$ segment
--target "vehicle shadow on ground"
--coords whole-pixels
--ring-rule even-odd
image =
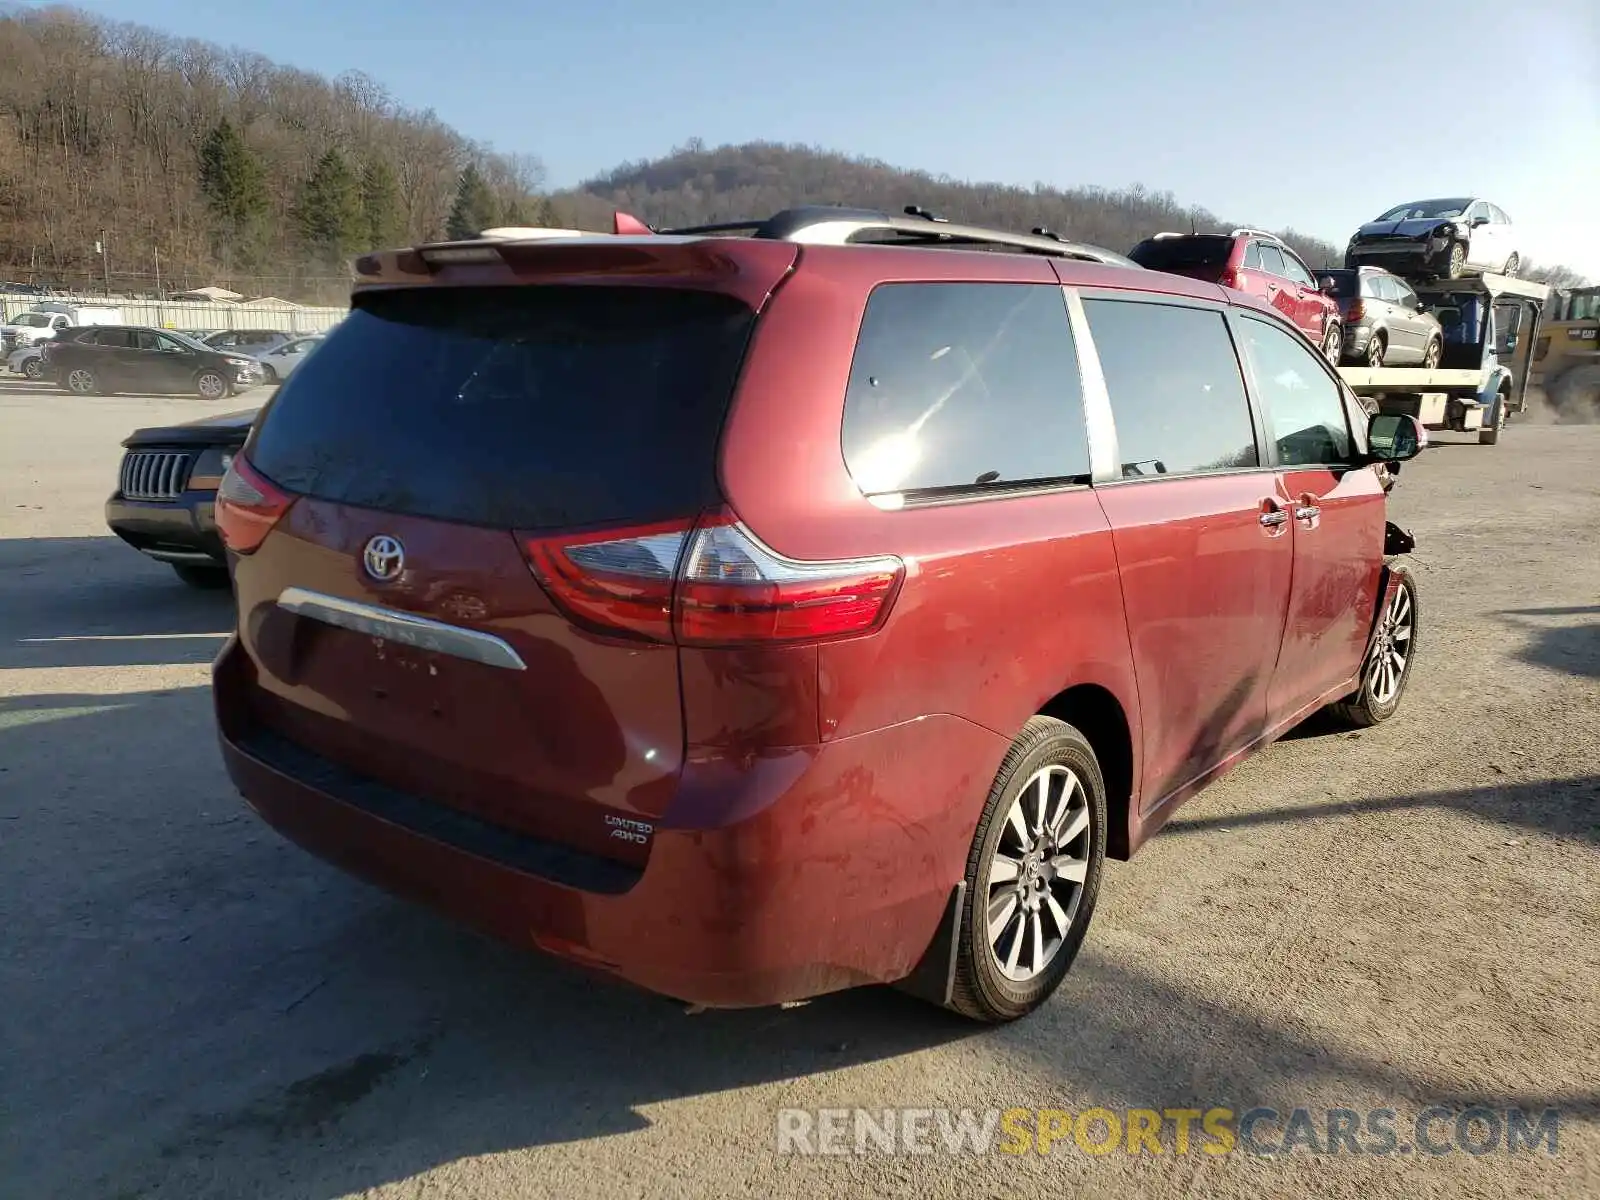
[[[1322,1044],[1315,1028],[1186,993],[1136,964],[1089,950],[1054,1001],[1025,1023],[985,1030],[884,988],[863,989],[792,1008],[685,1015],[682,1006],[586,975],[551,959],[503,947],[357,883],[290,846],[253,818],[230,789],[211,743],[208,688],[111,696],[64,694],[0,701],[0,899],[17,968],[7,979],[8,1091],[30,1101],[0,1128],[0,1151],[19,1195],[268,1195],[322,1200],[400,1180],[468,1157],[627,1133],[679,1118],[648,1106],[864,1066],[964,1040],[1035,1087],[1100,1103],[1246,1102],[1316,1085],[1450,1103],[1458,1098],[1389,1064]],[[1596,779],[1501,792],[1447,793],[1385,802],[1444,804],[1502,814],[1554,787],[1564,807],[1592,812]],[[733,1106],[719,1112],[748,1143],[748,1155],[771,1153],[774,1112]],[[1595,1098],[1462,1092],[1460,1101],[1595,1111]],[[859,1104],[927,1103],[927,1095],[884,1094],[906,1085],[855,1077]]]
[[[1369,811],[1389,812],[1415,808],[1436,808],[1452,810],[1534,832],[1600,845],[1600,774],[1507,785],[1317,804],[1302,804],[1287,808],[1211,817],[1182,815],[1163,831],[1164,838],[1219,830],[1232,830],[1325,817],[1354,815]]]
[[[1516,655],[1524,662],[1574,675],[1600,679],[1600,621],[1572,624],[1550,625],[1536,618],[1569,618],[1600,614],[1600,605],[1539,607],[1503,611],[1500,615],[1530,634],[1530,640]]]
[[[235,620],[228,589],[199,590],[182,583],[169,568],[148,559],[109,534],[105,537],[0,539],[0,669],[207,663],[214,659]]]

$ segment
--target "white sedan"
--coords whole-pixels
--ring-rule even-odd
[[[269,386],[288,378],[296,368],[323,341],[324,335],[319,334],[295,339],[266,352],[252,356],[262,367],[265,376],[264,381]]]

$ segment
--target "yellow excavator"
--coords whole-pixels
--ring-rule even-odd
[[[1560,420],[1600,421],[1600,286],[1587,286],[1555,292],[1533,356],[1529,385],[1541,389]]]

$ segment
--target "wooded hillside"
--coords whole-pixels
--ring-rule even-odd
[[[1159,230],[1224,229],[1250,221],[1248,212],[1221,219],[1164,191],[968,183],[819,149],[762,142],[709,148],[696,138],[657,161],[625,164],[570,191],[542,197],[543,170],[535,157],[497,154],[445,125],[432,111],[407,109],[370,76],[353,70],[330,80],[254,54],[87,16],[68,8],[22,9],[0,3],[0,278],[55,288],[147,294],[217,284],[249,296],[272,295],[308,302],[342,302],[349,292],[348,258],[374,246],[471,234],[496,224],[557,224],[607,230],[617,207],[660,227],[764,216],[801,203],[844,204],[898,211],[913,203],[952,219],[1025,231],[1041,224],[1066,237],[1125,252],[1141,238]],[[1337,263],[1343,249],[1290,230],[1281,232],[1315,267]],[[1537,274],[1570,283],[1575,273],[1553,268]]]
[[[1032,188],[986,183],[973,183],[809,147],[760,142],[709,149],[697,139],[657,161],[625,164],[576,190],[552,197],[559,213],[588,228],[608,224],[613,208],[621,208],[654,225],[669,226],[765,216],[797,204],[847,204],[897,213],[913,203],[951,220],[1021,231],[1043,226],[1064,237],[1124,253],[1141,239],[1161,230],[1228,229],[1247,222],[1243,219],[1226,222],[1202,208],[1182,205],[1171,193],[1135,186],[1123,189],[1088,187],[1064,190],[1037,184]],[[1282,233],[1314,266],[1336,265],[1343,249],[1290,230]]]
[[[370,76],[354,71],[332,80],[268,61],[265,57],[59,9],[0,14],[0,279],[67,288],[102,287],[107,270],[114,290],[143,293],[166,289],[219,284],[245,294],[342,301],[348,294],[347,258],[373,245],[444,236],[451,226],[475,231],[489,224],[547,222],[538,160],[492,153],[442,123],[432,112],[407,109]],[[93,249],[104,230],[105,260]]]

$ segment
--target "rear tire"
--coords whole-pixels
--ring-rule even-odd
[[[1386,354],[1386,340],[1384,334],[1375,331],[1370,337],[1365,355],[1365,361],[1367,366],[1373,369],[1382,368]]]
[[[181,581],[191,587],[202,590],[218,590],[230,586],[230,579],[226,566],[217,566],[170,563],[174,572]]]
[[[23,366],[22,373],[28,380],[37,381],[42,379],[44,375],[42,359],[36,356],[27,360]]]
[[[195,381],[196,394],[203,400],[219,400],[227,397],[231,392],[229,384],[219,371],[206,370],[199,373]]]
[[[1355,692],[1328,707],[1328,711],[1341,723],[1360,728],[1371,727],[1392,717],[1399,707],[1415,658],[1418,624],[1417,590],[1413,576],[1404,565],[1395,564],[1388,567],[1389,577],[1399,579],[1394,594],[1384,604],[1362,665],[1360,682]],[[1401,660],[1396,667],[1395,655]]]
[[[1464,244],[1457,242],[1452,244],[1449,253],[1446,269],[1446,277],[1451,280],[1461,279],[1466,274],[1467,266],[1467,251]]]
[[[1520,255],[1514,252],[1508,258],[1502,269],[1502,274],[1507,277],[1515,277],[1520,269]]]
[[[1059,720],[1038,716],[1030,719],[1005,756],[979,820],[967,861],[965,898],[959,920],[957,959],[950,1007],[974,1020],[992,1023],[1017,1019],[1041,1005],[1060,984],[1081,946],[1094,909],[1105,855],[1106,799],[1103,777],[1091,746],[1077,729]]]
[[[83,396],[99,395],[101,391],[101,385],[95,373],[88,368],[80,367],[67,371],[62,381],[63,387],[74,395]]]
[[[1437,369],[1442,359],[1442,343],[1438,337],[1430,337],[1425,349],[1422,364],[1423,368],[1429,370]]]
[[[1341,358],[1343,342],[1343,331],[1337,323],[1330,322],[1325,330],[1322,346],[1323,354],[1332,365],[1337,366]]]

